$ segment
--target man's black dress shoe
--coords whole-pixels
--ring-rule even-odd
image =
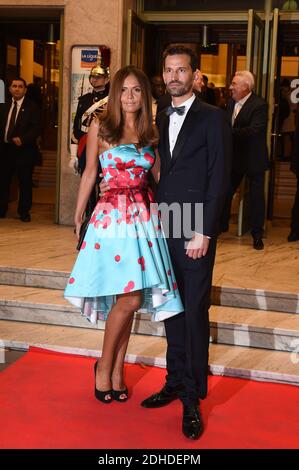
[[[292,230],[288,236],[288,241],[291,242],[298,241],[299,239],[299,233],[295,232],[292,232]]]
[[[20,216],[20,220],[23,222],[29,222],[31,221],[31,217],[29,213],[25,213],[27,214],[21,214]]]
[[[257,250],[262,250],[264,249],[264,245],[262,239],[263,238],[254,238],[253,241],[253,248]]]
[[[141,402],[141,406],[145,408],[158,408],[167,405],[178,398],[179,396],[178,397],[179,392],[183,390],[183,386],[179,386],[174,388],[170,387],[166,384],[161,390],[161,391],[152,395],[148,398]]]
[[[204,430],[203,425],[202,419],[200,413],[199,406],[196,404],[192,405],[183,405],[183,413],[182,430],[184,435],[188,438],[194,440],[199,439]]]

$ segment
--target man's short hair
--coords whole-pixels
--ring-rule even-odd
[[[241,71],[237,71],[235,74],[236,76],[240,76],[243,82],[246,83],[250,91],[251,91],[254,89],[255,83],[254,75],[249,71],[245,70]]]
[[[190,65],[192,69],[193,72],[195,72],[198,66],[198,59],[193,50],[190,48],[182,44],[171,44],[164,50],[163,55],[163,69],[165,65],[165,60],[167,56],[182,54],[188,55],[190,58]]]
[[[11,86],[13,81],[22,81],[24,85],[25,88],[27,88],[27,84],[25,80],[24,79],[20,77],[15,77],[17,78],[12,78],[9,83],[9,86]]]

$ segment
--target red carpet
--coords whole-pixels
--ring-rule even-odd
[[[299,448],[299,387],[278,384],[262,383],[240,379],[213,376],[209,378],[209,396],[200,404],[205,424],[205,432],[199,440],[194,442],[187,439],[181,434],[181,404],[177,401],[162,409],[154,410],[143,409],[139,405],[140,401],[151,393],[158,390],[164,382],[165,370],[154,367],[142,367],[138,365],[126,365],[126,380],[132,395],[127,403],[100,404],[93,396],[94,379],[93,374],[94,359],[45,351],[33,347],[27,354],[0,374],[0,423],[0,448],[122,448],[198,449],[205,448]]]

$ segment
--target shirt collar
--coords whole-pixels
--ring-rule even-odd
[[[194,93],[192,93],[192,96],[178,106],[178,107],[185,106],[185,113],[183,114],[186,114],[190,108],[192,104],[196,97]],[[172,101],[172,106],[174,106],[173,103]]]
[[[250,93],[249,93],[244,97],[240,100],[235,103],[237,103],[241,106],[243,106],[247,100],[248,100],[252,93],[251,91]]]
[[[18,108],[19,108],[21,107],[25,97],[25,94],[21,99],[16,101]],[[12,105],[14,104],[14,100],[12,97]]]

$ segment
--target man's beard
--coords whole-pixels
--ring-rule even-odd
[[[189,84],[183,84],[180,82],[170,82],[166,87],[169,94],[174,97],[178,97],[183,96],[189,92],[192,88],[192,82]],[[172,83],[175,83],[179,85],[180,85],[180,87],[173,89],[175,88],[171,88],[168,86]]]

